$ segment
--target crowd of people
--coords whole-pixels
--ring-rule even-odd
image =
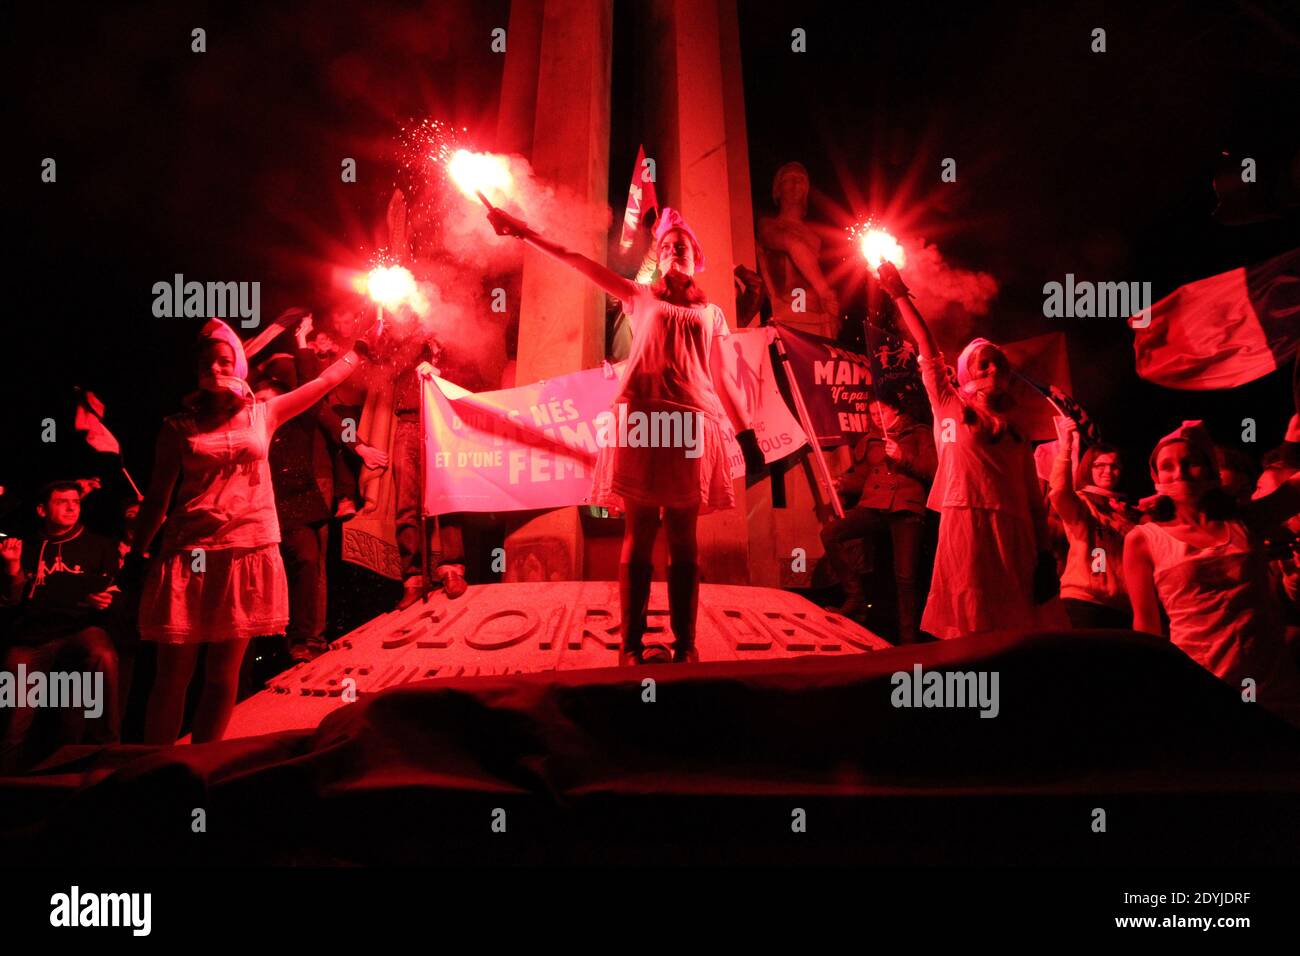
[[[912,587],[917,575],[916,533],[904,530],[924,513],[917,502],[928,484],[928,509],[939,513],[938,541],[920,631],[941,640],[1015,629],[1128,629],[1167,637],[1197,663],[1266,708],[1300,725],[1300,542],[1300,413],[1292,412],[1282,444],[1268,453],[1258,467],[1241,449],[1217,446],[1202,422],[1187,421],[1159,441],[1148,457],[1154,496],[1132,503],[1119,490],[1123,464],[1119,449],[1099,442],[1082,450],[1078,424],[1067,416],[1057,417],[1059,438],[1047,482],[1039,478],[1030,442],[1017,430],[1009,360],[997,345],[979,337],[959,353],[953,375],[896,268],[884,262],[879,277],[919,350],[921,373],[933,415],[932,442],[908,442],[916,427],[903,413],[878,402],[872,411],[881,428],[855,449],[855,465],[838,486],[861,496],[844,518],[828,523],[822,536],[849,595],[841,611],[857,616],[864,606],[859,576],[844,555],[844,543],[886,523],[892,531],[898,598],[897,634],[904,643],[917,635]]]
[[[80,519],[86,480],[57,480],[39,491],[34,533],[0,538],[0,597],[5,617],[0,670],[99,671],[109,691],[102,719],[61,710],[40,734],[32,707],[3,712],[2,770],[29,765],[58,743],[118,740],[140,639],[155,647],[155,668],[143,725],[143,742],[170,745],[182,731],[187,695],[203,662],[190,727],[194,743],[222,739],[251,639],[283,634],[292,660],[309,660],[327,649],[327,529],[357,512],[362,475],[392,469],[403,608],[437,585],[454,601],[467,589],[464,541],[454,516],[442,524],[435,562],[421,560],[428,541],[419,518],[418,364],[440,360],[437,342],[389,337],[360,310],[339,308],[315,325],[304,312],[294,329],[295,352],[274,354],[250,370],[242,341],[219,319],[204,326],[195,353],[198,386],[161,426],[147,494],[129,505],[122,541],[96,535]],[[845,592],[842,614],[862,619],[868,602],[862,574],[876,566],[875,543],[886,530],[891,544],[897,642],[974,637],[1008,630],[1125,629],[1165,636],[1205,669],[1287,719],[1300,722],[1300,613],[1300,416],[1291,415],[1284,442],[1257,465],[1239,450],[1218,448],[1200,422],[1186,422],[1158,442],[1148,458],[1153,497],[1132,503],[1119,491],[1124,459],[1114,446],[1082,443],[1076,423],[1062,416],[1049,478],[1040,479],[1031,443],[1018,428],[1009,361],[997,344],[977,337],[949,365],[896,268],[884,263],[878,277],[916,347],[933,423],[877,399],[870,410],[877,427],[854,448],[852,467],[836,481],[849,509],[821,531],[826,555]],[[601,449],[593,480],[593,501],[625,516],[619,589],[624,665],[693,661],[699,583],[698,516],[737,504],[723,446],[723,416],[732,416],[749,471],[761,470],[764,460],[732,383],[720,371],[717,343],[730,332],[723,311],[694,281],[705,257],[696,233],[677,212],[665,210],[652,235],[657,278],[642,285],[561,246],[498,209],[488,215],[497,234],[525,241],[618,299],[632,337],[617,400],[637,409],[698,412],[703,422],[701,454],[659,447]],[[643,643],[655,540],[662,525],[669,547],[668,591],[674,643],[661,659]],[[394,382],[395,439],[361,431],[366,389],[376,374]],[[926,526],[937,512],[937,542],[930,544]]]

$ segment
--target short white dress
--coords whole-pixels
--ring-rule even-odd
[[[1066,630],[1069,621],[1058,597],[1040,604],[1032,596],[1038,552],[1031,502],[1041,496],[1029,444],[1008,433],[996,441],[988,441],[963,421],[964,403],[948,378],[943,355],[919,363],[933,412],[938,464],[927,507],[940,513],[939,535],[930,590],[921,623],[922,630],[944,640],[1007,630]]]
[[[272,430],[264,402],[249,406],[246,422],[208,432],[198,432],[192,415],[182,414],[167,418],[158,442],[180,458],[181,472],[175,500],[167,515],[160,552],[146,574],[141,597],[139,627],[143,639],[162,643],[183,644],[236,640],[284,633],[289,617],[287,581],[279,547],[280,535],[268,459]]]
[[[722,309],[713,304],[688,307],[660,301],[647,286],[638,285],[637,295],[623,305],[635,331],[620,389],[611,408],[617,419],[620,404],[626,404],[626,414],[643,413],[646,417],[666,413],[682,421],[690,415],[691,455],[682,447],[627,446],[611,445],[599,448],[589,503],[625,513],[628,505],[674,508],[699,508],[701,514],[735,507],[735,494],[723,431],[725,411],[713,384],[711,357],[716,341],[730,334]]]

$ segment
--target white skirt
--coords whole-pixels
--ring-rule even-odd
[[[700,455],[691,458],[679,447],[601,447],[598,452],[589,503],[623,513],[629,504],[645,507],[687,508],[698,507],[701,514],[734,508],[735,494],[722,431],[715,418],[698,410],[668,402],[629,403],[629,411],[693,413],[700,417]]]
[[[187,644],[235,640],[285,633],[289,618],[287,581],[278,543],[255,548],[205,550],[203,571],[194,570],[195,557],[186,549],[152,564],[144,581],[139,614],[139,628],[142,639],[171,644]]]

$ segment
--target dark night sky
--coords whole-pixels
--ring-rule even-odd
[[[490,138],[502,62],[485,40],[492,27],[507,24],[506,1],[457,3],[277,4],[162,3],[9,9],[4,40],[14,114],[6,172],[14,216],[3,466],[0,483],[13,487],[71,469],[72,442],[41,446],[39,419],[64,414],[70,385],[81,382],[101,394],[137,479],[146,479],[157,425],[190,386],[189,347],[197,322],[153,318],[151,284],[179,272],[198,278],[261,279],[266,317],[323,289],[319,265],[333,255],[361,254],[393,183],[392,146],[397,127],[410,117],[438,116]],[[798,158],[811,170],[823,218],[872,184],[881,196],[895,195],[912,169],[915,226],[959,265],[992,273],[1003,286],[984,332],[1003,340],[1062,327],[1069,334],[1076,393],[1109,434],[1143,458],[1153,439],[1183,418],[1205,417],[1224,436],[1244,414],[1259,419],[1261,451],[1279,439],[1288,410],[1284,375],[1226,394],[1171,393],[1135,379],[1129,330],[1116,321],[1041,319],[1042,283],[1065,276],[1152,281],[1157,298],[1186,281],[1263,258],[1296,243],[1297,219],[1229,229],[1212,221],[1214,159],[1225,149],[1275,164],[1294,156],[1300,129],[1300,17],[1281,3],[900,5],[740,2],[754,202],[762,212],[777,165]],[[636,64],[616,62],[611,196],[621,200],[635,152],[634,105],[617,100]],[[340,157],[358,157],[361,183],[340,184]],[[939,159],[958,158],[958,184],[939,186]],[[809,31],[809,53],[790,54],[789,33],[797,25]],[[1108,29],[1108,53],[1091,54],[1088,35],[1095,25]],[[39,182],[40,160],[58,159],[58,184]],[[190,53],[192,27],[207,28],[209,53]]]

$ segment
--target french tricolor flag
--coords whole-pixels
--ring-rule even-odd
[[[1149,317],[1139,315],[1129,321],[1134,329],[1137,372],[1142,378],[1167,387],[1188,390],[1229,389],[1252,381],[1284,367],[1300,349],[1300,248],[1252,266],[1238,268],[1184,285],[1152,306]]]

